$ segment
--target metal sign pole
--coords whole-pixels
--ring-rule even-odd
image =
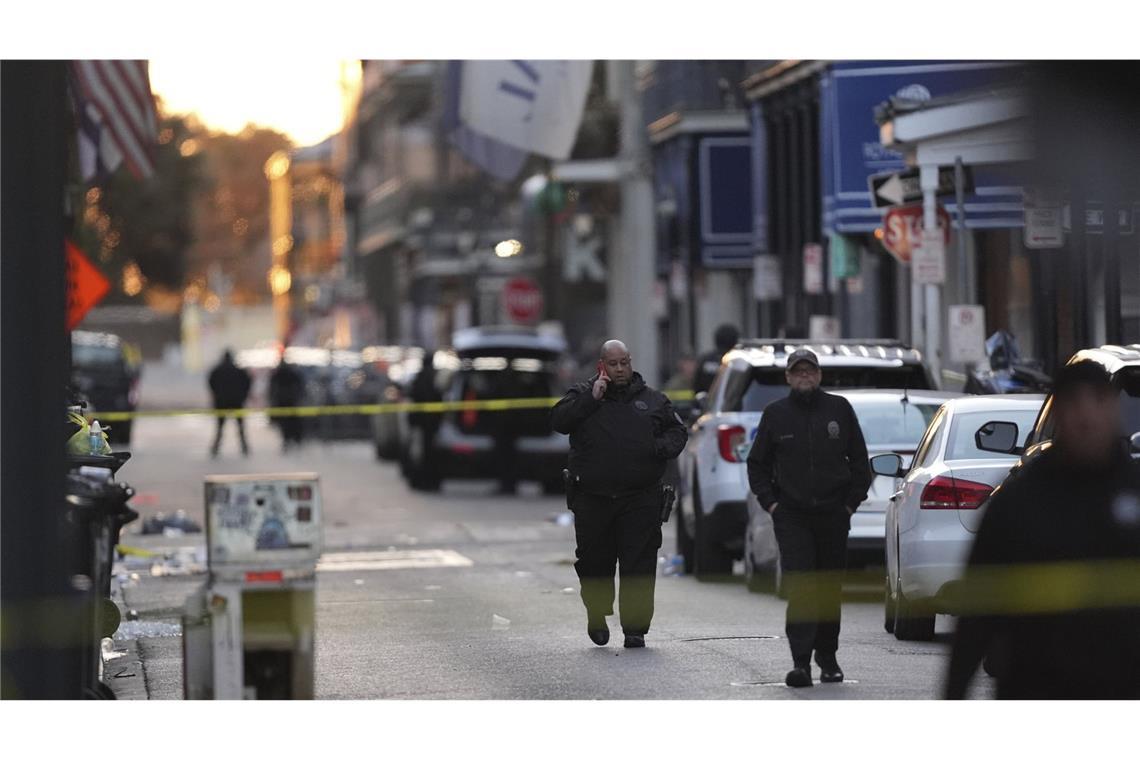
[[[970,280],[970,270],[967,252],[966,237],[967,233],[965,208],[964,169],[960,155],[955,161],[955,197],[957,209],[957,243],[959,262],[959,272],[960,282],[959,291],[962,305],[974,303],[972,282]]]

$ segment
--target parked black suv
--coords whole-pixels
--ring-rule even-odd
[[[508,491],[518,480],[538,481],[549,494],[562,490],[561,470],[567,465],[568,438],[551,430],[548,404],[520,409],[447,411],[437,416],[412,414],[409,419],[404,471],[412,488],[435,491],[444,479],[497,479]],[[487,401],[505,399],[551,399],[563,394],[558,382],[557,364],[567,349],[562,337],[541,334],[531,328],[485,327],[457,331],[453,337],[453,352],[438,352],[433,360],[436,376],[434,380],[442,401]],[[509,472],[504,472],[503,462],[509,463]]]
[[[87,413],[135,411],[138,399],[138,384],[141,372],[138,362],[132,359],[127,344],[114,334],[76,330],[72,332],[72,386],[88,403]],[[111,424],[107,435],[112,442],[130,443],[132,421],[118,421]]]

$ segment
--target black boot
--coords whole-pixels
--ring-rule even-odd
[[[820,682],[825,683],[838,683],[844,681],[844,674],[837,662],[836,657],[834,653],[826,654],[816,652],[815,657],[816,664],[821,668]]]
[[[813,686],[810,663],[798,664],[791,670],[787,674],[785,681],[786,685],[793,688],[804,688]]]
[[[592,642],[599,646],[605,646],[608,642],[611,635],[604,617],[601,618],[590,618],[588,625],[588,635]]]
[[[645,648],[645,638],[644,634],[625,634],[624,643],[624,648]]]

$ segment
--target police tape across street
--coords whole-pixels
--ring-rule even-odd
[[[558,402],[560,397],[421,402],[395,402],[371,404],[219,409],[185,409],[85,412],[86,417],[108,422],[124,421],[147,417],[192,416],[229,417],[246,417],[260,415],[272,417],[312,417],[330,415],[372,415],[405,412],[436,413],[471,410],[480,411],[498,411],[551,408]],[[691,400],[694,394],[690,391],[671,391],[665,394],[672,400]]]

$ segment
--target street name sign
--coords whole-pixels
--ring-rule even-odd
[[[903,171],[868,176],[868,185],[872,198],[873,205],[877,208],[902,205],[922,200],[923,196],[920,180],[920,171],[917,167]],[[939,167],[937,195],[954,195],[956,191],[954,167]],[[968,166],[964,167],[964,193],[969,193],[974,191],[973,175]]]

